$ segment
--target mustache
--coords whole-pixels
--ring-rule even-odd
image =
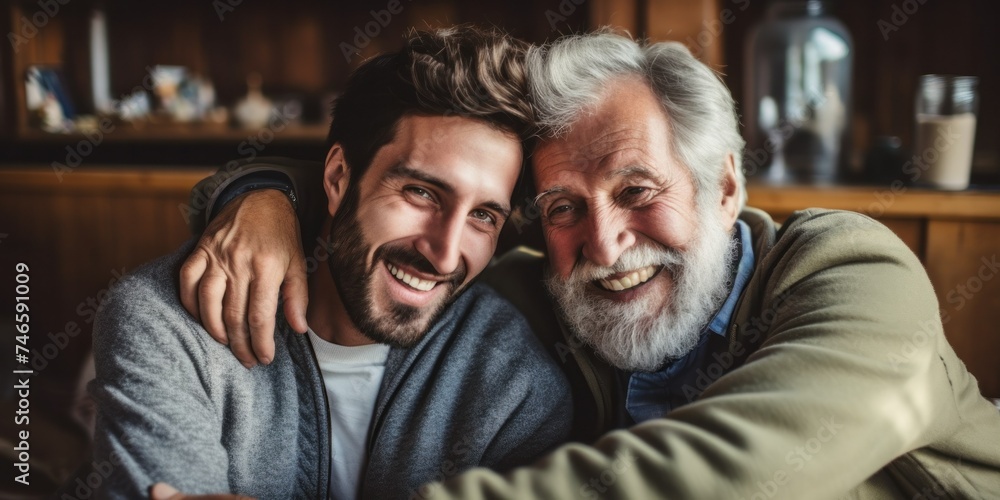
[[[429,260],[417,251],[409,247],[383,245],[377,248],[374,256],[373,265],[381,260],[411,267],[422,273],[436,277],[434,281],[448,282],[456,287],[465,281],[467,274],[467,269],[463,260],[460,260],[457,270],[447,274],[441,274]]]
[[[663,247],[656,247],[647,245],[627,249],[612,266],[598,266],[585,258],[578,261],[570,275],[566,280],[567,283],[586,283],[606,278],[614,274],[631,271],[649,266],[661,266],[674,273],[679,270],[684,260],[683,255],[679,250]]]

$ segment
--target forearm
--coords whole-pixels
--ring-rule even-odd
[[[562,447],[530,467],[523,467],[505,475],[479,468],[431,489],[430,498],[478,499],[581,498],[747,498],[754,494],[780,491],[779,498],[837,498],[872,475],[896,457],[920,445],[923,432],[917,422],[930,419],[928,410],[911,411],[905,403],[913,394],[867,391],[858,406],[845,407],[842,399],[849,390],[826,392],[817,386],[811,397],[815,404],[805,408],[809,390],[794,395],[776,389],[705,399],[663,418],[609,434],[590,447],[572,443]]]
[[[192,189],[189,203],[183,210],[193,235],[200,235],[213,217],[230,201],[242,194],[261,189],[278,189],[286,193],[302,225],[304,241],[310,242],[318,232],[319,219],[315,215],[324,213],[326,198],[322,188],[322,165],[317,162],[300,161],[283,158],[258,158],[251,161],[232,161],[223,166],[214,174],[202,180]]]

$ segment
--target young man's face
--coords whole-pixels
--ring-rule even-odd
[[[328,193],[330,200],[332,253],[329,267],[344,306],[354,325],[368,338],[391,345],[406,346],[416,344],[449,302],[486,267],[495,250],[499,232],[510,211],[509,201],[522,164],[521,142],[515,137],[477,120],[460,117],[405,116],[399,121],[394,139],[379,150],[357,186],[347,186],[338,193],[330,178],[344,157],[335,145],[327,162]],[[355,189],[357,197],[343,194]]]

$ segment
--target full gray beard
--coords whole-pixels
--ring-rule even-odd
[[[705,222],[695,244],[685,252],[663,247],[634,247],[627,250],[612,267],[600,267],[586,261],[578,265],[567,280],[554,276],[546,280],[546,285],[556,301],[570,329],[612,365],[624,370],[652,372],[657,370],[667,362],[684,356],[697,345],[703,329],[728,295],[730,285],[729,280],[737,245],[718,217],[701,217]],[[662,272],[670,272],[673,282],[666,309],[657,311],[661,297],[648,294],[640,299],[624,303],[609,300],[596,294],[592,281],[614,273],[635,270],[649,265],[665,266]]]

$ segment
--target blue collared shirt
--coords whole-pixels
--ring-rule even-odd
[[[699,342],[693,350],[683,357],[668,364],[658,371],[653,373],[635,372],[628,376],[626,403],[627,413],[635,423],[664,416],[670,411],[696,399],[706,387],[732,368],[720,355],[721,351],[727,349],[726,333],[738,300],[751,276],[755,263],[749,226],[737,219],[734,238],[738,238],[739,258],[731,291],[717,313],[703,330]]]

